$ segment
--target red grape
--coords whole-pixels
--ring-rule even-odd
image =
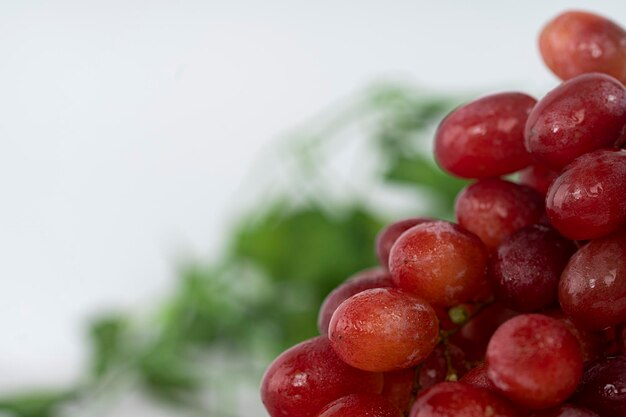
[[[559,286],[559,301],[564,312],[576,322],[587,328],[599,330],[626,321],[626,229],[605,237],[595,239],[577,251],[571,259],[563,272]]]
[[[434,219],[426,218],[410,218],[398,221],[391,224],[382,229],[377,236],[376,241],[376,252],[382,267],[387,268],[389,263],[389,254],[393,245],[400,235],[412,227],[425,222],[432,221]]]
[[[542,56],[547,66],[560,78],[566,80],[581,74],[592,72],[600,72],[612,75],[626,84],[626,33],[620,26],[606,18],[588,12],[576,11],[569,11],[560,15],[548,23],[542,31],[539,40],[539,44]]]
[[[616,339],[618,347],[622,355],[626,356],[626,321],[616,328]]]
[[[488,254],[482,242],[473,234],[454,224],[442,221],[433,221],[418,225],[404,232],[398,239],[391,250],[389,268],[395,285],[420,296],[430,303],[440,306],[449,306],[470,301],[477,296],[487,281],[486,270]]]
[[[424,360],[433,351],[438,339],[438,321],[434,310],[423,300],[403,290],[388,288],[379,288],[364,291],[353,296],[342,303],[334,313],[329,326],[329,337],[333,348],[347,364],[363,370],[384,372],[412,367]]]
[[[361,417],[365,416],[372,417],[403,417],[403,414],[385,398],[379,395],[361,394],[352,394],[336,400],[327,405],[320,413],[318,417]]]
[[[354,295],[367,289],[387,287],[392,287],[394,286],[389,273],[385,268],[378,267],[367,269],[355,274],[327,295],[320,308],[318,316],[318,328],[321,334],[325,335],[328,334],[328,328],[332,315],[337,307],[345,300]]]
[[[626,199],[623,194],[626,187],[626,150],[598,150],[580,157],[570,164],[552,184],[546,197],[546,210],[550,221],[561,234],[573,240],[586,240],[606,235],[622,226],[626,221]]]
[[[457,382],[442,382],[430,388],[420,395],[414,404],[409,417],[483,417],[487,416],[494,417],[517,417],[518,415],[509,404],[488,390]]]
[[[488,343],[493,334],[500,325],[518,314],[514,311],[506,308],[499,303],[495,303],[488,306],[469,320],[459,331],[450,337],[450,341],[463,350],[466,356],[467,360],[475,361],[484,359],[485,354]]]
[[[573,401],[596,412],[603,417],[622,417],[626,416],[626,357],[621,356],[619,357],[602,359],[586,369],[576,395]]]
[[[605,74],[594,73],[582,75],[565,82],[553,90],[540,100],[529,116],[525,130],[525,141],[527,149],[535,160],[556,170],[561,169],[578,157],[591,151],[616,145],[623,141],[623,134],[626,123],[626,88],[617,80]]]
[[[583,357],[578,342],[562,323],[555,319],[540,314],[528,314],[518,316],[506,322],[496,330],[488,346],[486,355],[489,378],[500,391],[510,399],[521,405],[534,409],[550,408],[560,404],[572,394],[581,378],[583,367]]]
[[[489,250],[493,250],[508,236],[525,226],[539,222],[544,212],[544,206],[543,199],[539,193],[528,187],[497,179],[485,179],[477,182],[465,188],[457,198],[455,210],[458,221],[461,226],[477,235],[485,244]]]
[[[557,303],[557,293],[560,276],[570,257],[576,250],[576,246],[570,241],[561,236],[552,228],[542,225],[532,225],[521,229],[504,240],[490,261],[489,276],[497,298],[503,305],[521,312],[537,311]]]
[[[554,409],[540,411],[535,413],[530,416],[532,417],[601,417],[597,414],[587,409],[569,404],[566,404]]]
[[[565,325],[570,332],[575,336],[579,343],[583,357],[585,363],[589,362],[598,358],[601,354],[605,343],[605,339],[601,333],[583,328],[576,324],[559,309],[554,309],[543,313],[558,320]]]
[[[524,146],[524,127],[529,114],[536,102],[534,98],[522,93],[510,92],[486,96],[463,106],[450,113],[440,124],[435,137],[435,157],[441,167],[452,174],[464,178],[481,178],[494,177],[517,171],[530,163],[530,157]]]
[[[411,404],[416,386],[416,368],[410,368],[396,371],[384,372],[384,383],[383,390],[381,395],[403,412],[408,412]]]
[[[519,179],[520,184],[533,188],[542,195],[546,195],[551,184],[558,176],[559,172],[543,166],[535,164],[528,167],[521,171]]]
[[[493,382],[488,378],[487,369],[487,365],[483,363],[483,364],[477,366],[472,369],[461,378],[460,382],[471,385],[477,387],[484,388],[497,393],[497,389]]]
[[[352,393],[370,393],[377,394],[381,392],[383,387],[383,375],[379,373],[372,373],[353,368],[344,363],[333,350],[327,337],[319,336],[301,343],[284,352],[270,365],[262,379],[261,388],[261,398],[271,417],[315,417],[324,406],[334,400]]]

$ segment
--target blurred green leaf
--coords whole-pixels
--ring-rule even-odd
[[[117,363],[122,359],[124,352],[125,332],[127,328],[127,319],[118,315],[113,315],[100,318],[93,322],[89,332],[91,344],[91,365],[92,373],[96,378],[100,378],[104,375]]]
[[[5,397],[0,400],[0,411],[6,412],[15,417],[54,417],[59,415],[57,413],[60,406],[74,396],[73,391],[35,391],[25,394]]]

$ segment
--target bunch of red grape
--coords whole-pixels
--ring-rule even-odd
[[[509,92],[486,96],[456,109],[441,122],[435,137],[435,157],[442,168],[455,176],[476,180],[459,194],[455,208],[458,224],[427,218],[411,218],[388,225],[379,235],[375,246],[382,266],[360,272],[330,293],[321,307],[318,324],[321,335],[285,351],[269,366],[261,385],[261,397],[271,417],[535,417],[626,417],[626,149],[626,56],[626,31],[611,21],[589,13],[566,12],[549,23],[540,34],[540,48],[547,66],[565,81],[538,102],[526,94]],[[501,177],[520,171],[518,183]]]

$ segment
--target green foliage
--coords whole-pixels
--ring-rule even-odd
[[[106,397],[122,381],[131,381],[156,399],[178,404],[208,415],[217,415],[227,409],[227,398],[216,394],[213,403],[205,405],[200,400],[204,391],[216,389],[218,385],[236,384],[245,381],[255,384],[260,372],[250,364],[260,361],[265,363],[283,349],[317,334],[316,323],[317,309],[328,292],[353,273],[375,264],[374,239],[383,224],[384,213],[376,213],[360,200],[339,203],[328,198],[323,189],[308,186],[324,175],[325,157],[319,150],[338,146],[335,140],[342,131],[358,126],[384,165],[380,178],[391,186],[425,193],[431,202],[426,214],[449,218],[453,199],[465,182],[444,175],[427,154],[433,127],[459,101],[447,96],[428,94],[402,86],[385,86],[372,89],[346,108],[335,111],[328,118],[316,122],[313,131],[298,132],[288,144],[296,164],[292,167],[294,188],[313,190],[296,204],[286,195],[279,195],[235,223],[224,259],[216,265],[206,265],[202,262],[188,262],[180,269],[180,278],[174,291],[156,310],[157,316],[146,324],[124,313],[105,316],[92,323],[90,330],[91,352],[90,371],[85,380],[66,390],[30,394],[0,399],[0,409],[16,417],[56,417],[59,405],[96,395]],[[239,358],[245,373],[241,378],[226,378],[211,366],[202,371],[198,365],[217,351]],[[226,370],[229,377],[236,371]]]

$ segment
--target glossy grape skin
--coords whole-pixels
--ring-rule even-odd
[[[565,404],[557,408],[534,413],[529,417],[601,417],[597,414],[587,409],[577,406],[569,404]]]
[[[543,29],[540,35],[539,42],[540,50],[545,63],[559,78],[566,80],[585,73],[594,72],[600,72],[609,74],[626,84],[626,33],[620,26],[606,18],[588,12],[576,11],[568,11],[558,16],[547,24]]]
[[[442,306],[449,306],[473,300],[480,292],[487,281],[486,270],[488,254],[482,242],[475,235],[452,223],[441,221],[434,221],[417,225],[403,233],[392,247],[389,262],[389,268],[394,284],[398,287],[414,293],[433,305]]]
[[[384,378],[383,392],[380,394],[384,397],[392,404],[400,410],[404,412],[408,412],[412,403],[413,398],[416,387],[416,368],[410,368],[396,371],[386,372],[383,374]]]
[[[626,88],[617,80],[605,74],[593,73],[579,76],[562,84],[547,94],[535,107],[528,118],[525,130],[525,145],[535,161],[555,170],[560,170],[579,156],[598,149],[616,146],[623,141],[623,134],[626,123]]]
[[[385,268],[387,268],[389,263],[389,254],[393,245],[400,235],[412,227],[422,223],[435,220],[430,218],[415,217],[401,220],[390,224],[381,230],[377,236],[375,246],[377,255],[381,265]]]
[[[495,303],[488,306],[469,320],[459,331],[450,337],[450,341],[463,350],[467,360],[472,361],[478,361],[484,359],[485,353],[489,342],[493,334],[499,326],[508,320],[519,314],[512,310],[505,308],[501,303]]]
[[[271,417],[315,417],[325,405],[348,394],[357,393],[379,394],[383,387],[383,375],[379,373],[371,373],[356,369],[345,364],[334,352],[327,337],[319,336],[301,343],[284,352],[272,362],[266,371],[261,384],[261,399]]]
[[[559,300],[562,310],[577,323],[592,330],[599,330],[626,321],[626,228],[611,235],[593,240],[574,254],[563,272],[559,286]]]
[[[530,187],[534,189],[544,196],[546,195],[551,184],[559,175],[560,171],[556,171],[541,165],[533,164],[521,171],[520,170],[519,183],[523,185]]]
[[[599,150],[583,155],[572,162],[550,186],[546,199],[546,211],[552,225],[563,235],[574,240],[586,240],[606,235],[619,228],[626,223],[626,199],[623,194],[626,187],[626,150]]]
[[[488,390],[457,382],[442,382],[428,389],[418,397],[411,410],[410,417],[483,417],[487,416],[494,417],[518,417],[516,411],[506,402]]]
[[[529,312],[541,310],[557,303],[557,292],[561,273],[572,255],[576,250],[574,243],[563,237],[551,227],[540,225],[531,225],[517,231],[503,241],[490,261],[489,268],[489,275],[493,289],[499,301],[507,307],[520,312]]]
[[[496,330],[488,346],[486,355],[489,378],[504,395],[513,401],[531,409],[541,409],[553,407],[560,404],[573,393],[581,377],[583,369],[583,357],[577,340],[562,323],[555,319],[540,314],[524,314],[516,317],[506,322]]]
[[[494,179],[485,179],[470,185],[460,192],[456,200],[455,211],[458,222],[461,226],[477,235],[485,244],[490,251],[495,250],[505,238],[520,229],[531,224],[539,223],[544,213],[544,204],[542,196],[533,189],[504,180]]]
[[[508,92],[487,96],[471,102],[455,110],[446,117],[439,126],[435,136],[435,157],[439,165],[446,171],[458,177],[473,179],[495,177],[514,172],[527,166],[532,161],[524,145],[524,127],[529,114],[536,103],[535,99],[525,94],[514,92]]]
[[[371,417],[402,417],[403,415],[399,410],[383,397],[379,395],[363,394],[352,394],[338,399],[325,406],[318,417],[362,417],[366,416]]]
[[[586,369],[579,387],[575,396],[573,402],[596,412],[602,417],[622,417],[626,416],[626,357],[618,356],[618,357],[602,359]]]
[[[376,372],[385,372],[413,367],[425,359],[433,351],[438,339],[438,322],[434,309],[422,299],[403,290],[390,288],[378,288],[361,292],[344,301],[336,310],[332,317],[329,327],[329,339],[334,350],[345,363],[360,369]]]
[[[368,289],[377,288],[390,287],[394,286],[389,273],[386,268],[374,267],[357,273],[341,284],[328,294],[321,305],[318,316],[318,328],[321,335],[328,335],[328,327],[333,313],[340,304],[351,296]]]

